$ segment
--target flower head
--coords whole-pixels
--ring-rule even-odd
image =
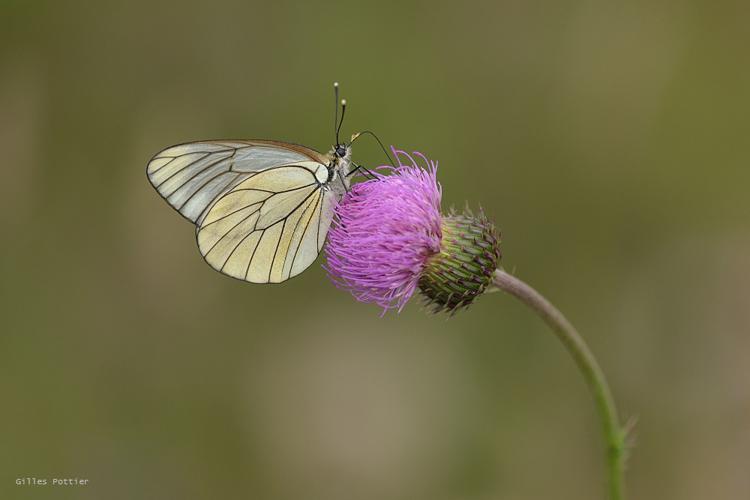
[[[391,147],[399,166],[380,168],[374,179],[355,185],[337,207],[326,248],[327,270],[336,285],[349,291],[360,301],[377,304],[387,310],[393,308],[401,309],[418,288],[427,302],[435,311],[453,312],[472,303],[489,285],[500,258],[499,237],[493,225],[481,213],[476,216],[472,213],[440,215],[441,188],[437,181],[437,164],[416,151],[413,155]],[[420,167],[413,157],[423,159],[426,168]]]
[[[326,246],[327,270],[337,286],[349,290],[359,301],[374,303],[386,309],[403,307],[415,291],[427,260],[439,252],[442,237],[440,207],[441,189],[437,181],[437,164],[420,155],[425,160],[427,169],[419,168],[411,156],[404,152],[392,149],[398,160],[398,167],[382,167],[377,170],[390,174],[375,173],[375,179],[354,185],[338,206]],[[401,156],[408,158],[412,164],[401,164]]]

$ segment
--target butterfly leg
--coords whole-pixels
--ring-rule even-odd
[[[344,181],[343,177],[339,176],[338,177],[338,178],[342,185],[346,193],[349,193],[350,189],[349,189]]]
[[[363,176],[367,178],[368,180],[377,179],[377,175],[376,177],[370,170],[363,166],[355,163],[352,164],[354,164],[356,168],[351,171],[347,174],[347,178],[348,177],[356,173],[356,172],[361,170],[363,172]]]

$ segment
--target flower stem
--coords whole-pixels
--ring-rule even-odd
[[[605,441],[609,482],[609,495],[611,500],[623,500],[624,446],[625,433],[620,426],[614,401],[604,375],[594,356],[578,332],[559,310],[529,285],[502,270],[496,270],[492,284],[499,289],[514,296],[533,310],[547,323],[572,356],[591,390],[600,416]]]

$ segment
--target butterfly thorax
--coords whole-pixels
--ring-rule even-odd
[[[351,147],[347,145],[340,145],[331,149],[328,154],[329,162],[327,166],[329,173],[327,185],[333,189],[347,191],[349,187],[349,174],[352,168],[351,155]]]

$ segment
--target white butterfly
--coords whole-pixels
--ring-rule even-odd
[[[342,100],[341,122],[336,127],[336,145],[325,155],[303,146],[279,141],[257,140],[202,141],[169,147],[152,158],[147,167],[148,179],[164,199],[184,216],[196,225],[197,242],[204,259],[215,269],[229,276],[254,283],[280,283],[299,274],[312,264],[323,247],[336,204],[350,187],[350,175],[357,169],[351,160],[351,143],[340,143],[338,137],[346,102]],[[338,86],[334,83],[336,94],[336,121],[338,121]]]

